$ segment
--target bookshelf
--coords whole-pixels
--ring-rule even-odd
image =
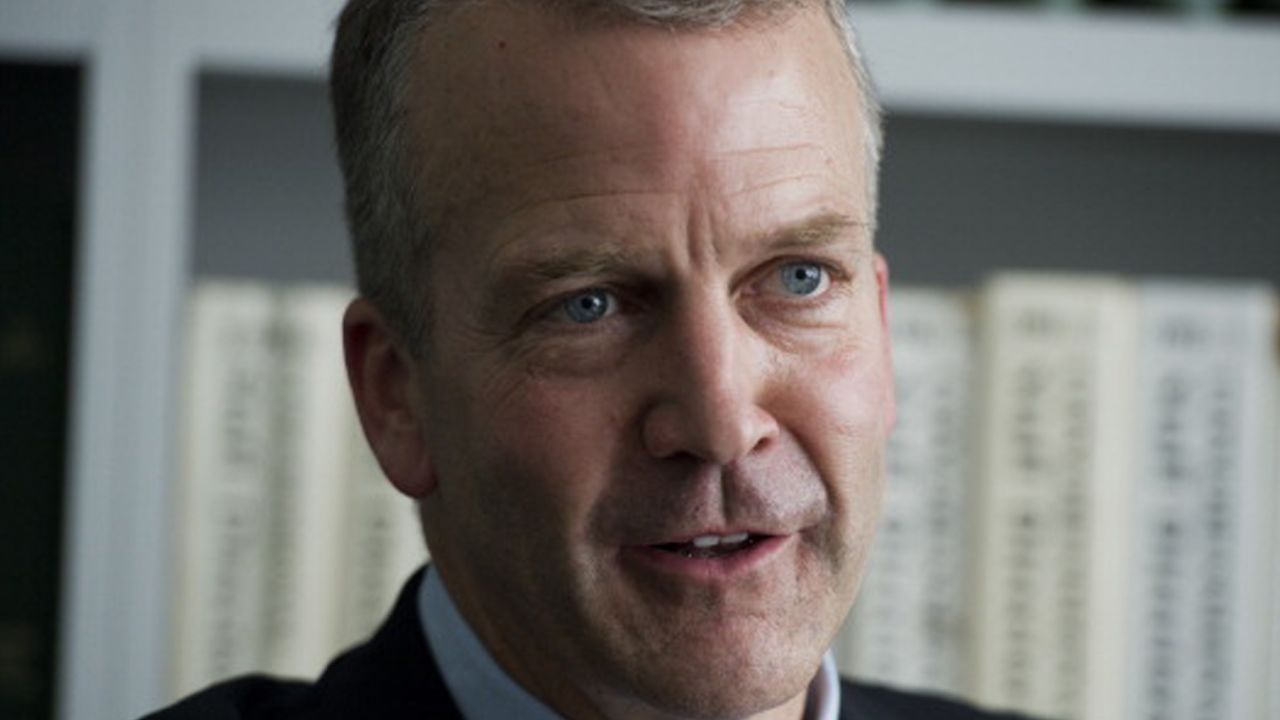
[[[886,105],[892,110],[1021,118],[1225,128],[1275,129],[1280,118],[1280,77],[1266,71],[1280,63],[1280,24],[1243,21],[1233,18],[1105,13],[1067,13],[1053,7],[1005,10],[987,6],[866,6],[852,11]]]
[[[260,243],[242,242],[226,255],[224,238],[247,238],[252,226],[217,225],[218,198],[234,204],[246,188],[233,169],[208,163],[241,131],[215,124],[258,113],[280,118],[320,101],[330,25],[341,0],[11,0],[0,6],[0,57],[79,61],[86,69],[84,129],[70,442],[60,717],[132,717],[163,701],[169,614],[170,484],[174,466],[177,377],[183,328],[180,313],[192,276],[234,268],[273,274]],[[1042,8],[869,3],[853,10],[882,98],[891,113],[1253,133],[1273,145],[1280,123],[1280,22],[1251,22],[1205,13],[1085,13],[1052,3]],[[346,275],[344,250],[329,248],[316,274],[328,279]],[[1257,247],[1234,260],[1238,273],[1257,270],[1277,252]],[[303,188],[331,188],[333,176],[318,172],[296,178]]]

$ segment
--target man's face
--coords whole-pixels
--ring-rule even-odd
[[[880,503],[883,443],[894,413],[884,318],[885,268],[873,252],[858,99],[835,31],[817,5],[786,20],[727,30],[674,32],[633,26],[574,30],[534,9],[495,3],[453,18],[426,34],[418,60],[443,70],[412,86],[414,129],[434,189],[447,191],[434,213],[447,232],[434,257],[430,295],[435,314],[419,382],[426,419],[423,436],[436,484],[424,503],[433,560],[463,613],[508,673],[565,713],[745,715],[776,707],[793,712],[855,593]]]

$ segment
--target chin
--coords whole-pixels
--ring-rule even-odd
[[[740,682],[735,678],[720,682],[704,677],[692,683],[686,678],[668,685],[662,697],[655,699],[654,705],[675,717],[705,719],[739,719],[751,717],[768,711],[786,703],[805,691],[814,674],[806,673],[803,678],[771,678],[766,682]]]
[[[670,717],[710,719],[737,719],[751,717],[782,705],[804,692],[817,673],[821,660],[821,651],[800,652],[796,650],[780,654],[776,644],[753,653],[728,649],[711,653],[691,651],[678,661],[668,656],[660,667],[652,663],[641,669],[642,677],[631,677],[632,686],[645,694],[645,704]]]

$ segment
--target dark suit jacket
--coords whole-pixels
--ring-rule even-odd
[[[368,718],[372,720],[413,720],[461,718],[428,648],[417,617],[417,593],[423,574],[420,570],[404,587],[391,614],[371,640],[335,658],[315,683],[284,681],[263,676],[250,676],[219,683],[147,718],[151,720],[330,720]],[[946,699],[908,693],[842,680],[840,720],[1014,720],[1014,716],[987,714]]]

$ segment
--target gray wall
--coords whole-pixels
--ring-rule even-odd
[[[880,241],[897,278],[904,281],[939,284],[970,284],[993,268],[1050,268],[1219,277],[1261,277],[1280,285],[1280,135],[1041,124],[987,120],[902,116],[888,122]]]
[[[334,153],[326,90],[322,83],[276,78],[212,75],[200,78],[198,100],[195,218],[195,241],[191,257],[195,276],[235,276],[289,281],[322,280],[352,283],[354,277],[341,204],[341,183]]]

